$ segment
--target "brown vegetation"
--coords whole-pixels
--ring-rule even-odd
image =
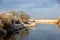
[[[0,29],[2,29],[3,25],[2,21],[0,19]]]
[[[4,29],[8,28],[6,29],[10,29],[11,26],[12,28],[12,19],[13,21],[17,19],[19,20],[19,22],[23,22],[29,19],[31,17],[23,12],[20,14],[18,15],[21,15],[17,18],[16,19],[17,14],[16,16],[17,12],[13,11],[10,12],[8,14],[4,13],[1,13],[0,16],[0,28]],[[20,12],[19,11],[19,13],[20,13]]]
[[[12,14],[8,14],[8,15],[4,13],[0,14],[0,30],[3,29],[7,31],[13,28],[12,26],[12,22],[11,21],[13,19],[12,17],[14,16]],[[12,18],[12,19],[11,18]]]

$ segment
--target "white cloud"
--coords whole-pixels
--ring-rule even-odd
[[[35,4],[29,3],[24,4],[20,5],[21,7],[26,8],[31,7],[35,7]]]
[[[20,2],[22,0],[2,0],[3,3],[7,3],[14,2]]]
[[[60,15],[60,7],[59,4],[56,3],[56,0],[16,0],[17,2],[20,1],[21,2],[19,5],[17,5],[17,8],[16,8],[17,10],[24,10],[31,14],[32,16],[40,18],[40,17],[43,17],[44,18],[44,17],[51,17],[52,14],[52,17],[56,17]],[[5,1],[5,2],[9,2],[9,1]],[[13,0],[12,2],[14,2]],[[24,2],[26,2],[25,4]],[[11,2],[11,1],[10,1]],[[15,5],[15,4],[14,5]]]
[[[42,18],[54,18],[60,16],[60,6],[57,4],[52,7],[49,7],[49,8],[34,8],[29,10],[32,14],[29,14],[37,18],[41,18],[42,17]],[[32,14],[33,14],[33,15]]]
[[[55,3],[54,0],[32,0],[28,1],[25,1],[29,3],[24,3],[19,5],[19,7],[24,8],[28,8],[32,7],[30,8],[41,7],[49,7],[54,6]],[[23,0],[23,2],[24,2],[24,1]]]

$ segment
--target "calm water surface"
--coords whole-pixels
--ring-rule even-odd
[[[60,30],[58,26],[56,25],[51,25],[47,24],[49,25],[43,24],[37,24],[35,29],[31,29],[30,31],[26,31],[22,30],[21,29],[20,34],[15,34],[9,35],[5,37],[0,37],[0,40],[60,40]]]

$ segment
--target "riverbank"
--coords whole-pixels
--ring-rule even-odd
[[[35,23],[46,24],[55,24],[59,21],[57,20],[35,20]]]

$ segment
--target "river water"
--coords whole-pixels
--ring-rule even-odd
[[[45,24],[37,24],[35,28],[34,26],[34,29],[30,29],[30,31],[20,30],[20,33],[18,34],[14,34],[8,35],[5,37],[0,37],[0,40],[60,40],[60,30],[59,26],[55,25]]]

